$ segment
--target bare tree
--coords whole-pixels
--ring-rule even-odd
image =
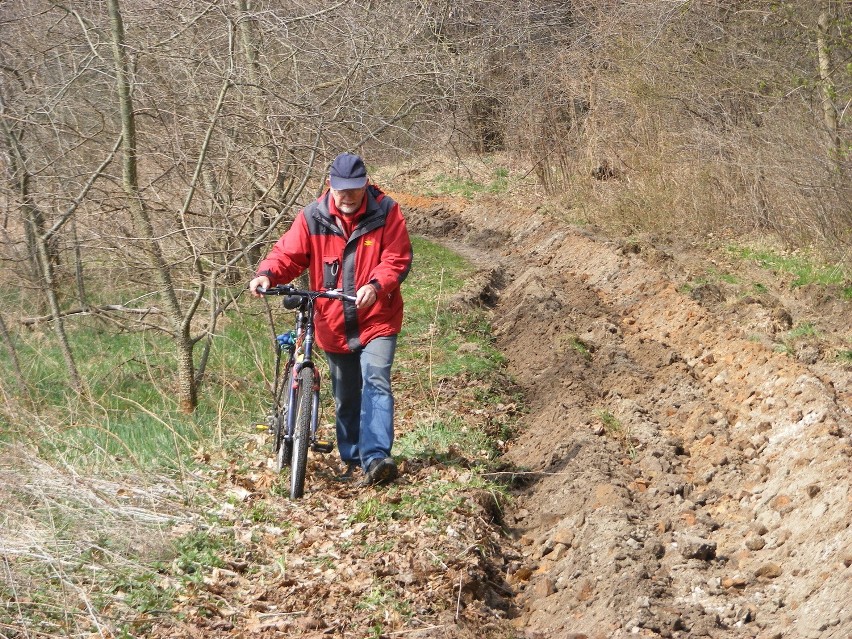
[[[721,221],[785,234],[793,226],[809,237],[842,238],[852,196],[842,177],[848,166],[850,76],[843,65],[849,46],[839,26],[849,17],[846,5],[756,2],[747,12],[720,0],[687,3],[531,0],[521,3],[403,0],[295,0],[284,5],[270,0],[195,0],[168,6],[153,0],[65,3],[60,0],[9,0],[0,7],[0,18],[15,35],[0,51],[1,147],[6,161],[0,196],[5,211],[0,266],[12,281],[48,292],[40,309],[23,306],[3,315],[12,330],[15,319],[51,321],[74,353],[74,325],[95,314],[117,330],[152,330],[169,336],[183,410],[193,410],[221,316],[230,307],[258,260],[295,212],[322,189],[327,162],[341,150],[358,150],[372,163],[448,144],[483,152],[504,148],[548,189],[575,198],[618,197],[618,205],[587,208],[613,210],[627,228],[651,222],[649,211],[693,220],[696,227]],[[606,190],[593,177],[613,178]],[[833,153],[825,154],[827,127]]]

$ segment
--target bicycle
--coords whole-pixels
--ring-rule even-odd
[[[289,284],[267,288],[258,287],[257,292],[266,295],[285,296],[281,304],[287,309],[296,311],[294,329],[276,336],[275,373],[273,387],[273,406],[265,424],[271,434],[276,472],[280,473],[287,464],[291,467],[290,484],[290,499],[297,499],[303,497],[308,449],[322,453],[330,453],[333,448],[332,443],[318,438],[317,433],[319,418],[320,388],[321,380],[313,359],[314,335],[314,309],[316,299],[325,298],[354,303],[356,298],[342,293],[340,289],[322,291],[300,290]]]

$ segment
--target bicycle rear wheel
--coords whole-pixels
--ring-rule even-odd
[[[314,381],[314,370],[308,366],[299,371],[298,387],[296,395],[296,410],[292,449],[290,499],[297,499],[303,496],[307,461],[307,456],[311,434],[312,400]]]

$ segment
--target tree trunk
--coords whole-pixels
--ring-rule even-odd
[[[237,25],[243,52],[246,58],[248,85],[251,89],[255,110],[259,120],[263,121],[267,117],[268,106],[259,89],[262,85],[259,68],[258,53],[260,47],[252,27],[252,22],[249,18],[249,5],[247,0],[238,0],[238,7],[241,15]],[[278,169],[271,187],[265,195],[257,194],[270,200],[269,206],[261,204],[259,224],[254,229],[251,235],[257,235],[268,229],[275,217],[277,211],[284,205],[285,181],[285,174]],[[261,127],[258,132],[262,140],[262,148],[270,167],[280,167],[280,162],[275,150],[275,145],[266,127]],[[260,246],[249,248],[249,262],[253,268],[262,258]],[[275,211],[267,210],[271,206]]]
[[[72,387],[77,393],[82,393],[84,388],[65,329],[53,274],[53,266],[48,248],[47,242],[38,237],[38,256],[42,272],[42,278],[44,282],[44,289],[48,299],[52,316],[52,322],[69,375]]]
[[[21,218],[23,223],[26,245],[28,249],[28,258],[29,276],[34,286],[41,287],[41,270],[38,245],[45,228],[45,216],[36,204],[30,191],[30,174],[27,168],[27,159],[18,134],[10,126],[5,117],[0,117],[0,127],[8,150],[9,166],[8,174],[12,191],[16,193],[20,201]],[[4,102],[0,97],[0,114],[4,111]],[[46,307],[42,306],[41,311],[47,311]]]
[[[21,370],[19,361],[15,347],[2,316],[0,314],[0,334],[7,349],[12,365],[14,376],[19,392],[24,392],[27,387],[24,377]]]
[[[82,382],[65,329],[53,276],[53,266],[57,261],[52,238],[45,234],[45,216],[34,200],[29,188],[30,175],[26,165],[26,159],[18,136],[2,118],[2,127],[3,135],[9,150],[11,174],[20,200],[31,271],[34,284],[46,295],[54,327],[72,387],[78,393],[83,391]]]
[[[838,126],[837,112],[834,101],[836,93],[836,88],[831,77],[831,51],[828,42],[831,26],[831,17],[827,9],[822,10],[818,19],[818,28],[817,43],[819,70],[824,123],[831,140],[831,146],[832,156],[835,161],[839,161],[841,149],[841,143]]]
[[[110,18],[117,91],[120,105],[123,161],[122,166],[122,183],[127,199],[128,206],[141,238],[145,243],[151,266],[161,288],[168,316],[172,325],[177,352],[179,395],[181,410],[190,414],[197,406],[197,391],[193,367],[193,344],[189,334],[189,322],[185,321],[168,266],[156,239],[153,226],[141,195],[138,179],[138,163],[136,141],[136,124],[133,107],[129,69],[124,41],[124,28],[118,0],[106,0]]]
[[[78,297],[81,307],[85,310],[89,310],[89,305],[85,287],[85,281],[84,277],[82,255],[77,233],[76,221],[72,218],[71,223],[71,232],[74,251],[75,277]]]

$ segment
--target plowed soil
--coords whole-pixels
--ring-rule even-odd
[[[844,638],[852,636],[852,498],[850,491],[852,398],[849,357],[851,305],[837,290],[791,287],[790,278],[720,252],[656,238],[614,241],[497,200],[466,207],[456,201],[400,197],[412,231],[445,241],[480,265],[480,274],[472,280],[467,301],[491,307],[500,345],[530,408],[505,458],[522,472],[511,510],[505,513],[504,569],[517,616],[512,622],[522,637],[773,637]]]

